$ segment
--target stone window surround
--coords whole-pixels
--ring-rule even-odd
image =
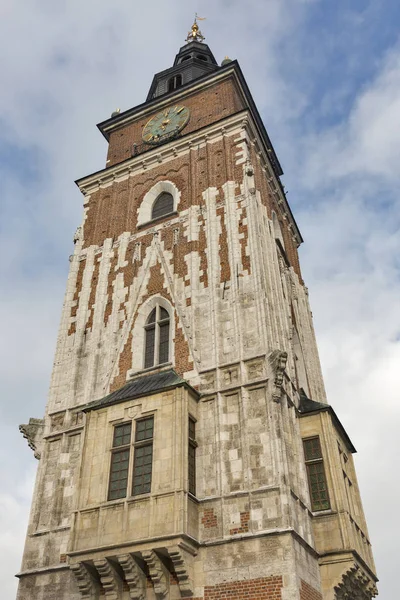
[[[141,227],[154,221],[158,221],[160,219],[152,219],[152,209],[154,203],[161,193],[166,192],[171,194],[174,200],[173,209],[169,214],[173,214],[177,212],[177,208],[180,200],[181,194],[176,185],[172,182],[168,180],[164,180],[157,183],[147,192],[138,208],[137,213],[138,217],[137,222],[137,227]],[[164,215],[160,218],[164,218],[168,215]]]
[[[142,347],[142,352],[132,352],[132,356],[133,360],[132,367],[127,374],[127,381],[136,373],[144,371],[149,371],[153,369],[158,369],[164,365],[154,365],[146,369],[144,368],[145,350],[145,328],[148,317],[154,308],[158,305],[167,310],[170,318],[169,353],[168,352],[169,359],[167,364],[174,365],[175,353],[174,341],[175,337],[175,326],[174,311],[172,306],[169,301],[159,295],[154,295],[145,302],[137,311],[137,317],[132,332],[132,350],[138,347]]]

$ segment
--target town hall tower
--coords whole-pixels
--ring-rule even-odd
[[[199,600],[370,600],[377,594],[373,559],[352,457],[354,447],[332,407],[327,403],[308,300],[297,253],[302,239],[281,184],[282,169],[239,66],[227,57],[219,66],[195,22],[172,67],[155,75],[145,103],[124,112],[117,111],[98,126],[108,143],[106,168],[76,181],[83,195],[84,217],[75,237],[45,418],[20,426],[39,462],[17,600],[177,600],[184,597]]]

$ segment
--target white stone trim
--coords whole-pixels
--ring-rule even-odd
[[[152,208],[155,201],[161,193],[166,192],[171,194],[173,198],[173,212],[176,212],[181,197],[181,193],[173,182],[167,180],[163,180],[154,185],[145,195],[137,210],[138,218],[137,225],[140,226],[152,221]]]
[[[168,300],[159,295],[155,295],[148,299],[137,311],[137,317],[132,332],[132,352],[133,360],[132,369],[127,374],[127,380],[135,373],[144,369],[145,341],[145,328],[146,322],[152,310],[158,305],[167,310],[170,318],[169,354],[168,363],[174,364],[175,360],[174,353],[175,324],[174,313],[174,309]]]

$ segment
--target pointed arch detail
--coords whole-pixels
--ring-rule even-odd
[[[153,206],[156,201],[163,193],[170,194],[173,200],[173,204],[171,214],[177,211],[178,205],[180,200],[181,194],[176,185],[172,182],[168,180],[164,180],[157,183],[146,193],[138,209],[138,219],[137,224],[140,226],[152,221]]]

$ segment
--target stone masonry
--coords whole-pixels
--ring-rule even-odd
[[[107,122],[109,144],[106,168],[77,182],[84,197],[84,218],[75,235],[45,420],[33,420],[21,430],[40,459],[17,600],[154,599],[190,597],[194,600],[345,600],[356,589],[360,600],[370,600],[376,593],[373,560],[351,455],[352,445],[326,400],[308,298],[299,265],[298,247],[302,241],[247,92],[235,62],[192,84],[140,107],[130,118]],[[113,430],[117,423],[136,422],[150,414],[155,417],[151,493],[109,501],[107,497]],[[167,389],[92,410],[90,404],[144,375],[144,342],[146,319],[157,304],[170,314],[170,349],[168,365],[191,386]],[[140,143],[142,128],[154,114],[178,103],[191,109],[190,121],[182,136],[133,157],[131,146]],[[312,510],[301,438],[317,437],[321,442],[331,508],[318,513]],[[188,491],[188,416],[196,422],[196,495]],[[173,195],[174,211],[161,219],[151,220],[151,204],[163,190]],[[301,393],[314,405],[316,409],[301,413]]]

